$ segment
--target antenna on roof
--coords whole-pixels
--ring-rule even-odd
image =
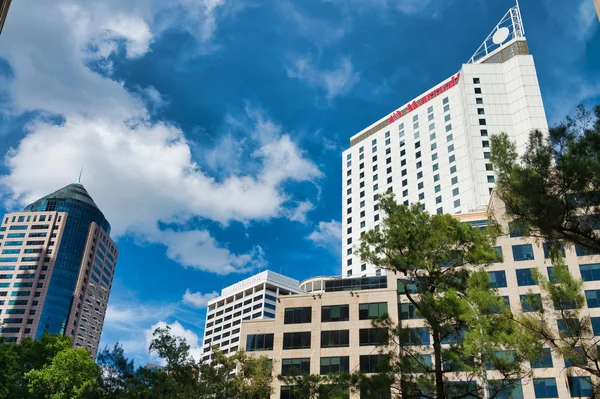
[[[79,184],[81,184],[81,179],[83,170],[83,166],[82,164],[79,175],[77,182]]]

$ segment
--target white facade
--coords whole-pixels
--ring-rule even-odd
[[[524,151],[531,129],[547,130],[547,124],[533,58],[528,52],[526,40],[519,31],[512,39],[466,64],[457,73],[355,135],[351,139],[351,147],[343,152],[342,217],[342,249],[343,255],[342,276],[360,276],[378,272],[369,265],[361,264],[359,256],[352,254],[363,232],[377,228],[381,218],[375,196],[392,189],[398,201],[408,205],[420,202],[429,213],[460,213],[486,208],[496,179],[488,159],[490,154],[489,136],[505,131],[516,143],[520,152]]]
[[[241,322],[244,320],[274,318],[277,305],[277,297],[304,293],[299,287],[299,281],[268,270],[250,277],[235,284],[222,289],[220,296],[208,302],[203,342],[203,361],[210,361],[212,346],[218,346],[223,353],[228,355],[236,352],[240,347],[239,343]]]

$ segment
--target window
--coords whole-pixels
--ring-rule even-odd
[[[359,340],[360,346],[382,345],[386,345],[388,342],[388,332],[387,328],[369,328],[365,329],[359,329]]]
[[[450,172],[451,174],[456,173],[457,169],[456,166],[452,166],[450,169]]]
[[[378,303],[373,303],[359,304],[359,319],[361,320],[374,319],[382,317],[388,313],[387,302],[380,302]]]
[[[527,269],[517,269],[516,271],[517,281],[519,286],[524,286],[537,285],[537,280],[535,276],[535,273],[533,268],[529,268]]]
[[[549,348],[543,348],[542,353],[539,358],[536,359],[531,361],[531,367],[534,368],[552,368],[553,364],[551,352]]]
[[[479,121],[479,125],[486,125],[486,120],[484,118],[480,118]]]
[[[460,204],[460,199],[456,199],[455,201],[454,199],[454,206],[455,208],[459,207],[461,203]]]
[[[493,171],[493,165],[491,164],[485,164],[485,167],[486,171]]]
[[[452,126],[451,124],[447,124],[449,125],[445,126],[445,131],[448,132],[451,130],[452,130]]]
[[[542,311],[543,309],[541,295],[539,294],[523,294],[525,295],[520,295],[520,299],[521,305],[523,312],[535,312]]]
[[[252,335],[248,335],[247,337],[246,352],[272,350],[273,348],[274,334],[256,334]]]
[[[436,204],[438,204],[442,202],[442,198],[443,197],[439,196],[437,197],[436,198]]]
[[[293,324],[310,323],[312,320],[312,307],[300,307],[298,308],[289,308],[285,309],[284,320],[284,324]],[[351,264],[351,259],[349,259],[349,264]]]
[[[405,345],[430,345],[430,340],[429,329],[425,327],[418,327],[416,328],[404,328],[400,330],[400,342]]]
[[[454,151],[454,145],[452,144],[448,146],[448,151],[449,153],[453,151]]]
[[[575,397],[579,398],[584,397],[591,397],[593,390],[593,385],[592,387],[591,377],[587,376],[580,377],[571,376],[567,377],[571,397]]]
[[[580,270],[583,281],[596,281],[600,280],[600,263],[595,263],[591,264],[586,264],[580,265]]]
[[[476,84],[480,84],[480,79],[478,77],[474,77],[476,78],[473,78],[473,83]]]
[[[411,303],[400,303],[399,306],[399,319],[402,320],[418,319],[422,319],[422,317],[419,313],[415,306]]]
[[[433,153],[435,154],[432,154],[432,161],[434,161],[438,159],[438,157],[437,153]]]
[[[281,374],[284,376],[290,376],[297,375],[310,374],[310,358],[292,358],[290,359],[282,359],[282,370]]]
[[[490,183],[495,183],[495,177],[493,176],[487,176],[487,182]]]
[[[340,356],[336,357],[322,357],[320,360],[320,375],[326,375],[330,373],[335,373],[342,372],[349,373],[349,356]]]
[[[476,100],[476,104],[483,104],[483,99],[481,97],[477,97]]]
[[[586,301],[589,308],[596,308],[600,307],[600,290],[586,290],[585,293]]]
[[[558,392],[555,378],[533,378],[534,386],[535,398],[558,398]]]
[[[449,142],[453,140],[453,135],[451,134],[447,136],[447,142]]]
[[[485,113],[484,108],[477,108],[477,114],[480,115],[484,115]]]
[[[458,188],[454,188],[452,191],[452,195],[454,196],[459,195],[459,188],[457,187]]]
[[[590,249],[575,245],[576,255],[579,256],[584,256],[595,255],[599,253]]]
[[[374,355],[360,355],[360,371],[364,373],[374,373],[387,370],[389,363],[389,359],[388,355],[380,354]]]
[[[321,348],[334,347],[349,347],[349,330],[334,330],[330,331],[321,331]]]
[[[418,190],[423,189],[424,185],[423,182],[419,182],[418,185]]]
[[[476,94],[480,94],[482,93],[481,88],[477,87],[475,88],[474,89],[474,93]]]
[[[311,332],[292,332],[290,333],[284,333],[283,340],[283,350],[290,349],[303,349],[311,347]]]
[[[331,306],[323,306],[321,314],[321,322],[328,322],[349,321],[349,305],[333,305]]]
[[[490,271],[489,273],[488,271],[489,286],[492,288],[502,288],[507,287],[507,284],[506,275],[505,271]]]
[[[489,148],[490,146],[489,141],[485,140],[483,140],[482,143],[482,147],[485,148]]]
[[[521,245],[513,245],[512,247],[513,257],[514,261],[519,261],[534,260],[533,248],[531,244],[523,244]]]

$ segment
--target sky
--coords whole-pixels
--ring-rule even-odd
[[[119,344],[139,364],[157,359],[146,350],[154,327],[169,325],[175,334],[185,337],[194,355],[199,356],[207,301],[217,296],[221,289],[266,268],[300,280],[316,275],[341,273],[341,154],[354,134],[458,71],[514,2],[510,0],[170,0],[37,1],[13,0],[0,42],[0,212],[9,212],[76,180],[83,166],[82,182],[108,219],[120,252],[100,346]],[[580,102],[589,106],[600,102],[600,29],[592,0],[521,0],[521,9],[528,43],[535,62],[549,124],[563,120]]]

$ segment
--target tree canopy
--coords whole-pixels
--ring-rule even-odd
[[[526,147],[521,156],[518,155],[516,145],[504,132],[491,137],[491,162],[497,175],[496,184],[496,194],[504,202],[508,216],[515,222],[525,227],[531,235],[538,235],[550,242],[561,241],[574,244],[595,253],[600,253],[600,214],[600,105],[596,105],[593,114],[582,106],[578,107],[576,114],[554,127],[550,128],[548,133],[537,130],[531,132]]]

